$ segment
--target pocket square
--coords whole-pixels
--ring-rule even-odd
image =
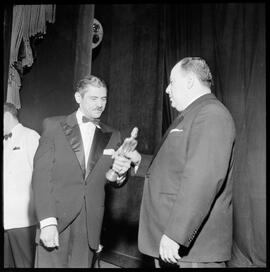
[[[20,150],[20,147],[14,147],[13,150]]]
[[[104,149],[103,151],[103,155],[110,155],[110,156],[114,155],[115,151],[114,149]]]
[[[172,129],[170,132],[170,133],[175,132],[183,132],[183,129]]]

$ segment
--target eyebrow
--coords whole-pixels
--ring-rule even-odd
[[[91,95],[93,96],[89,96],[92,98],[99,98],[99,96]],[[100,97],[103,98],[107,98],[107,96],[102,96],[104,97]]]

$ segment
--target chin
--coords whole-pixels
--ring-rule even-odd
[[[172,101],[171,106],[171,107],[176,108],[176,106]]]
[[[102,113],[96,113],[92,114],[93,118],[100,118],[100,117]]]

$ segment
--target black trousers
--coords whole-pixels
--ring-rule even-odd
[[[36,251],[35,268],[89,268],[91,267],[94,254],[94,251],[89,247],[87,234],[86,215],[85,200],[79,215],[75,219],[59,236],[59,248],[49,249],[45,247],[40,243],[37,244]],[[37,233],[38,237],[39,239],[39,233]]]
[[[4,268],[34,268],[35,248],[35,240],[36,226],[34,225],[29,227],[19,228],[7,230],[4,231]]]

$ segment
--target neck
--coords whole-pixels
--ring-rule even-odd
[[[201,89],[198,91],[193,93],[188,101],[187,105],[185,106],[187,107],[196,100],[200,97],[206,94],[212,93],[211,92],[211,90],[209,89]]]
[[[10,128],[10,133],[12,131],[15,126],[19,123],[18,120],[14,119],[11,123]]]

